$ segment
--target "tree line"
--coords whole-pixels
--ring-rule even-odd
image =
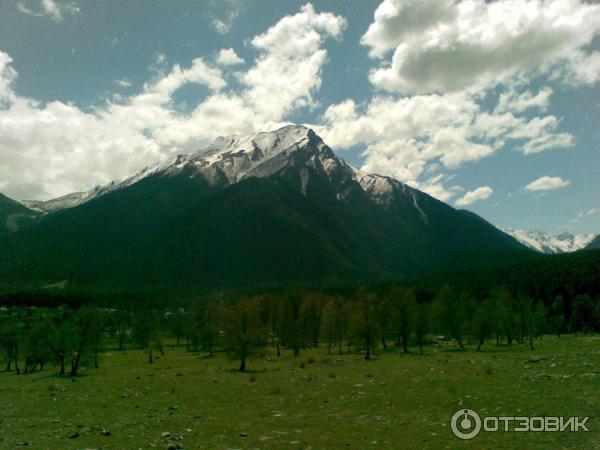
[[[290,290],[279,295],[263,294],[231,299],[216,295],[199,297],[184,307],[171,309],[131,308],[112,309],[89,306],[62,306],[50,308],[14,307],[0,309],[0,349],[6,370],[21,374],[32,373],[50,363],[62,375],[76,377],[82,366],[98,367],[100,354],[109,346],[121,351],[131,348],[146,349],[149,363],[154,361],[157,352],[164,354],[166,338],[191,352],[205,352],[210,356],[222,351],[239,361],[239,371],[245,371],[249,357],[263,354],[269,348],[279,357],[284,351],[298,357],[305,348],[321,347],[328,353],[361,353],[367,361],[377,352],[385,352],[393,348],[406,353],[413,349],[423,354],[427,345],[437,341],[453,341],[460,350],[470,346],[479,351],[488,344],[512,346],[516,342],[533,348],[542,334],[585,333],[597,331],[600,320],[599,300],[588,295],[578,295],[573,298],[556,297],[548,304],[502,287],[492,289],[481,299],[465,291],[459,291],[451,286],[444,286],[431,296],[426,296],[412,288],[393,287],[384,292],[374,292],[362,287],[350,295]]]

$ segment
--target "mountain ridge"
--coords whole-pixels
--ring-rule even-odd
[[[584,249],[593,241],[596,235],[590,234],[579,234],[575,235],[568,232],[564,232],[556,234],[545,232],[541,230],[534,230],[526,231],[518,229],[508,228],[500,228],[501,230],[514,237],[520,242],[528,247],[541,253],[552,254],[569,253]]]
[[[288,126],[272,132],[260,133],[246,137],[222,138],[194,155],[181,155],[165,163],[144,170],[133,176],[94,190],[78,204],[63,202],[67,207],[46,211],[34,225],[0,240],[0,278],[45,283],[68,280],[78,283],[147,284],[158,283],[241,284],[264,284],[297,281],[392,277],[417,271],[461,253],[526,251],[522,245],[475,214],[458,210],[392,178],[361,172],[338,157],[313,131],[301,126]]]
[[[47,201],[27,200],[19,201],[26,207],[35,211],[46,213],[77,206],[109,193],[129,186],[149,176],[162,173],[173,173],[186,167],[193,166],[204,174],[212,183],[224,182],[223,175],[231,185],[249,176],[265,177],[282,167],[277,162],[277,157],[288,151],[292,152],[311,139],[324,146],[326,157],[320,161],[328,171],[332,171],[338,162],[353,172],[353,176],[376,201],[385,202],[385,193],[391,191],[394,185],[406,191],[418,191],[388,176],[364,172],[352,166],[336,156],[323,142],[312,129],[299,125],[288,125],[272,132],[261,132],[243,136],[235,135],[217,138],[212,144],[189,155],[181,154],[164,162],[149,166],[136,173],[84,191],[70,193]],[[222,169],[218,175],[210,171],[215,168]],[[281,158],[280,163],[285,162],[285,158]]]

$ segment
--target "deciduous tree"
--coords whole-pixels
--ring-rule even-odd
[[[257,299],[243,298],[228,307],[226,311],[225,330],[225,338],[226,350],[229,356],[240,360],[239,370],[243,373],[246,369],[247,359],[254,355],[260,354],[265,342],[266,334],[260,318],[261,306]]]
[[[360,288],[356,294],[354,313],[352,317],[352,325],[353,335],[364,343],[365,353],[365,360],[370,360],[372,352],[375,347],[378,329],[375,317],[375,310],[378,299],[376,294],[367,292],[366,288]]]

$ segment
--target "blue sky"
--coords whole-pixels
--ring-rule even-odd
[[[392,175],[455,206],[470,209],[498,226],[592,233],[600,231],[600,5],[577,0],[533,1],[356,0],[307,2],[283,1],[161,1],[5,0],[0,3],[0,191],[17,199],[45,199],[104,183],[180,153],[191,152],[222,134],[261,132],[292,121],[311,125],[339,155],[365,170]]]

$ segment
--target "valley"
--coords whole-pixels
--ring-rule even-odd
[[[296,359],[286,350],[279,359],[272,349],[263,357],[251,360],[249,372],[244,374],[232,370],[237,365],[220,354],[208,359],[205,353],[189,353],[169,340],[164,354],[148,365],[146,352],[130,348],[122,353],[110,344],[101,357],[99,369],[88,368],[76,382],[55,376],[50,370],[20,377],[0,372],[0,393],[5,407],[0,412],[0,447],[65,449],[72,448],[311,448],[315,449],[338,448],[382,449],[403,448],[594,448],[599,440],[596,412],[599,408],[600,368],[597,360],[599,337],[544,336],[533,353],[523,345],[491,347],[482,352],[475,352],[471,347],[460,353],[450,343],[428,346],[421,357],[413,346],[407,356],[392,347],[388,352],[378,351],[376,359],[367,362],[357,354],[327,354],[327,348],[306,349]],[[592,417],[588,424],[591,432],[531,433],[482,432],[471,441],[462,441],[451,434],[450,420],[455,411],[467,407],[483,415],[531,416],[560,414]]]

